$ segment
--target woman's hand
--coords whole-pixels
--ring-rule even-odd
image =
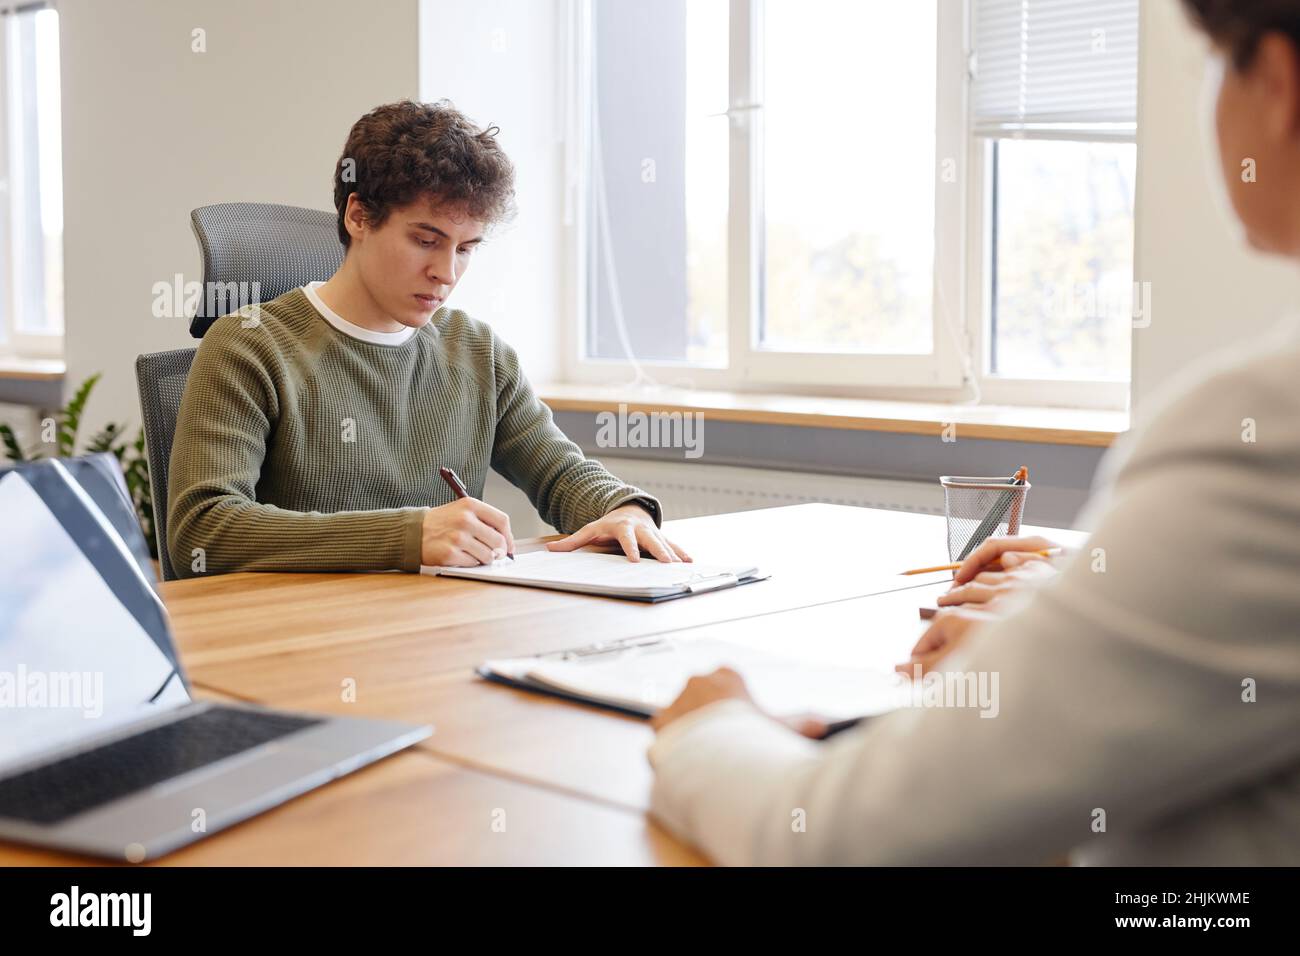
[[[480,500],[467,497],[439,507],[428,509],[423,522],[421,556],[422,565],[458,567],[483,565],[514,552],[514,543],[507,514]]]
[[[691,558],[680,545],[673,543],[662,534],[648,511],[633,502],[614,509],[565,538],[547,543],[547,550],[564,552],[575,550],[585,545],[606,543],[616,541],[630,560],[636,562],[640,560],[640,550],[643,546],[653,557],[662,562],[692,562]]]
[[[691,677],[682,691],[674,702],[654,715],[649,723],[657,732],[673,721],[693,711],[722,700],[735,699],[753,703],[743,679],[738,673],[730,668],[722,667],[710,674]]]
[[[730,668],[722,667],[710,674],[691,677],[676,700],[651,718],[651,726],[658,732],[675,720],[710,704],[723,700],[740,700],[753,705],[753,701],[741,675]],[[812,714],[800,714],[784,718],[772,718],[785,726],[805,736],[816,739],[824,735],[827,728],[827,720]]]
[[[1055,567],[1038,551],[1059,548],[1056,544],[1040,536],[989,538],[971,553],[954,575],[954,587],[936,600],[941,607],[969,604],[987,605],[989,610],[998,599],[1025,586],[1055,576]]]
[[[896,665],[895,670],[904,675],[913,676],[924,675],[935,669],[937,663],[964,643],[970,634],[989,621],[996,620],[996,616],[985,611],[965,608],[957,608],[942,611],[934,617],[932,623],[913,648],[909,661]]]

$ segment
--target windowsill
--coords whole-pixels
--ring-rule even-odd
[[[956,424],[955,437],[1098,447],[1107,447],[1130,426],[1128,412],[1025,406],[960,405],[931,402],[916,402],[660,388],[652,389],[564,383],[537,385],[536,394],[554,411],[579,412],[617,411],[621,402],[630,411],[699,412],[714,420],[760,424],[887,432],[942,437],[945,425]]]
[[[66,373],[66,365],[62,360],[52,359],[31,359],[0,355],[0,380],[55,382],[61,381]]]

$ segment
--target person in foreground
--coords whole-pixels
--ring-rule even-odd
[[[941,613],[916,648],[914,663],[954,674],[999,673],[1000,705],[995,719],[981,719],[979,709],[918,707],[896,711],[818,744],[756,710],[734,671],[696,677],[654,723],[652,813],[672,831],[726,864],[1038,864],[1059,861],[1098,864],[1300,864],[1300,476],[1300,323],[1277,326],[1251,346],[1196,369],[1106,458],[1083,526],[1096,528],[1087,546],[1052,574],[1047,565],[1010,552],[1042,548],[1042,540],[987,542],[960,571],[945,604],[976,604],[1005,593],[1017,577],[1049,578],[986,610],[957,608]],[[1246,4],[1214,0],[1184,0],[1193,18],[1213,41],[1218,152],[1233,207],[1252,246],[1300,260],[1300,1]],[[1241,158],[1253,157],[1261,171],[1256,183],[1241,182]],[[1004,571],[986,570],[1006,551]],[[1236,316],[1246,338],[1251,316]]]
[[[445,305],[490,227],[513,214],[514,169],[490,130],[480,130],[446,101],[430,104],[407,101],[377,107],[354,124],[335,170],[334,195],[344,259],[336,274],[220,319],[207,332],[194,360],[179,412],[169,475],[168,552],[180,576],[237,571],[418,571],[421,565],[479,565],[514,552],[507,514],[479,500],[490,466],[524,491],[547,523],[571,536],[547,545],[553,551],[614,542],[635,562],[643,548],[661,562],[692,560],[662,534],[658,499],[620,481],[566,438],[532,390],[515,353],[489,326]],[[442,465],[461,476],[470,496],[458,500],[439,475]]]

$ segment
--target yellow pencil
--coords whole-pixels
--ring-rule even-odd
[[[961,567],[963,562],[956,562],[937,566],[914,569],[901,572],[904,575],[912,575],[942,571],[947,571],[956,570]],[[1031,552],[1019,552],[1022,553],[1031,553],[1046,557],[1054,556],[1060,553],[1060,549],[1043,549]]]

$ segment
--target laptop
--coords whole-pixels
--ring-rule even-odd
[[[138,524],[117,514],[111,520],[97,502],[119,502],[126,489],[116,468],[88,467],[73,461],[45,460],[0,472],[0,790],[0,839],[134,862],[150,860],[223,829],[428,737],[433,728],[386,721],[283,712],[255,706],[196,701],[174,645],[156,582]]]

